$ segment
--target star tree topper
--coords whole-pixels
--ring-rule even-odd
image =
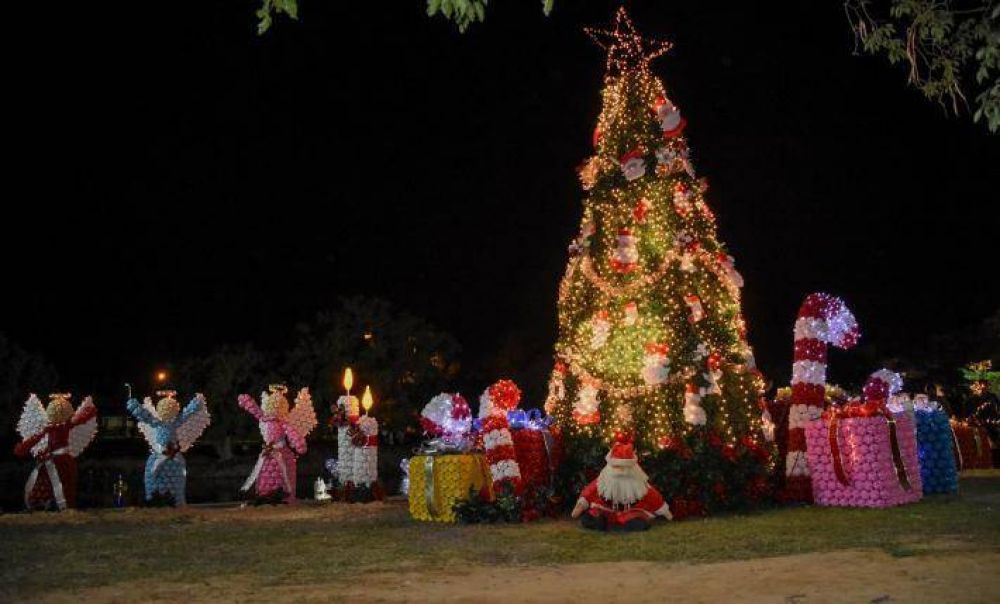
[[[607,51],[606,77],[614,77],[636,69],[647,70],[650,61],[666,53],[672,46],[671,42],[655,38],[641,36],[636,30],[623,5],[617,11],[611,29],[593,28],[583,29],[599,46]]]

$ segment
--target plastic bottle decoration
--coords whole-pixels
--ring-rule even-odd
[[[329,501],[331,497],[327,490],[327,486],[322,477],[316,477],[314,484],[314,499],[317,501]]]
[[[482,421],[483,439],[487,462],[489,466],[495,493],[500,493],[505,486],[515,494],[520,494],[522,490],[521,475],[507,417],[507,412],[516,408],[521,396],[520,390],[512,380],[500,380],[485,390],[480,397],[479,417]]]
[[[355,481],[354,475],[356,447],[352,441],[353,436],[360,418],[360,405],[358,397],[345,395],[338,398],[336,403],[333,407],[334,423],[337,427],[338,445],[337,478],[341,486],[345,487],[352,486]]]
[[[694,197],[694,192],[685,184],[679,181],[675,186],[672,198],[675,211],[682,218],[687,218],[690,213],[694,210],[694,205],[692,200]]]
[[[694,384],[688,383],[686,387],[684,402],[683,412],[685,420],[688,424],[699,426],[705,425],[707,418],[705,410],[701,407],[701,398],[698,387]]]
[[[487,463],[481,454],[469,452],[471,445],[470,433],[472,425],[471,411],[465,399],[459,394],[443,393],[432,398],[422,410],[420,420],[425,439],[416,455],[409,460],[407,474],[409,481],[409,511],[415,519],[426,521],[455,522],[457,518],[454,508],[456,502],[466,500],[471,492],[478,492],[484,499],[493,497]]]
[[[864,385],[864,401],[852,400],[841,406],[831,406],[822,412],[821,419],[809,422],[805,429],[806,444],[813,498],[818,505],[866,507],[885,507],[914,502],[921,498],[922,482],[914,421],[907,413],[892,413],[887,406],[887,400],[901,384],[901,377],[889,371],[883,369],[873,374]]]
[[[737,288],[742,288],[744,284],[744,281],[741,274],[734,268],[735,261],[733,257],[723,252],[719,252],[716,257],[722,269],[731,283]]]
[[[15,454],[20,457],[34,457],[36,464],[27,481],[24,492],[25,504],[28,509],[44,509],[53,504],[60,510],[76,507],[77,469],[76,459],[92,441],[97,431],[96,408],[91,398],[87,397],[75,412],[70,401],[71,395],[67,393],[51,394],[48,406],[43,406],[36,394],[31,394],[24,407],[17,425],[17,431],[23,440],[15,447]]]
[[[617,244],[611,259],[611,266],[616,272],[625,273],[633,272],[638,267],[639,253],[637,247],[637,237],[627,228],[623,228],[619,230],[617,238]]]
[[[577,399],[574,404],[573,414],[574,419],[578,425],[587,425],[599,423],[601,417],[599,408],[600,404],[598,397],[599,391],[593,384],[585,384],[579,389]]]
[[[295,503],[297,455],[304,455],[307,449],[305,438],[317,424],[317,420],[308,388],[302,388],[296,397],[294,409],[290,410],[286,396],[287,386],[277,384],[269,386],[269,392],[262,393],[260,407],[251,396],[244,394],[239,396],[239,405],[259,421],[259,427],[263,440],[263,447],[253,470],[241,489],[244,493],[255,486],[257,496],[263,498],[270,497],[280,492],[288,503]]]
[[[791,400],[788,423],[788,441],[785,472],[786,476],[784,500],[812,502],[812,489],[806,451],[805,427],[807,423],[818,418],[823,412],[826,390],[827,347],[831,344],[844,349],[854,347],[860,336],[858,325],[853,315],[842,300],[825,293],[814,293],[807,296],[800,308],[794,329],[794,347],[791,386]]]
[[[409,474],[410,458],[403,458],[400,462],[399,467],[401,472],[400,495],[409,496],[410,484]]]
[[[706,366],[707,370],[703,375],[708,385],[701,388],[699,393],[703,396],[710,395],[722,395],[722,390],[719,382],[723,373],[721,368],[722,364],[722,358],[720,353],[716,352],[712,352],[706,359]]]
[[[679,109],[670,101],[664,97],[659,96],[654,105],[654,111],[660,124],[660,127],[663,132],[664,139],[670,139],[680,136],[686,125],[686,120],[682,117]]]
[[[572,512],[572,518],[581,518],[582,527],[597,530],[621,529],[629,531],[648,530],[653,520],[659,517],[673,519],[669,507],[657,489],[649,484],[647,476],[638,463],[638,459],[630,442],[619,439],[606,456],[607,465],[594,480],[583,489]]]
[[[665,383],[669,377],[670,365],[670,360],[668,356],[669,348],[668,344],[652,343],[647,343],[645,350],[645,354],[643,360],[642,377],[646,385],[657,385]]]
[[[141,405],[135,398],[127,400],[127,409],[137,420],[139,429],[145,438],[151,450],[146,462],[144,475],[145,499],[149,501],[157,497],[166,497],[176,505],[186,505],[186,463],[184,455],[200,436],[210,423],[210,417],[204,396],[198,393],[181,412],[175,391],[157,391],[159,399],[155,406],[148,396]]]
[[[611,325],[608,312],[605,310],[601,310],[594,314],[592,321],[592,332],[590,345],[592,349],[600,349],[605,345],[610,335]]]
[[[377,420],[369,415],[364,415],[358,421],[356,432],[352,439],[352,444],[354,448],[351,481],[354,485],[359,486],[369,487],[377,482],[378,436],[379,428]]]
[[[621,170],[627,181],[631,182],[645,175],[646,166],[643,157],[643,153],[641,149],[635,149],[620,156],[620,164]]]
[[[629,301],[624,307],[624,326],[631,326],[635,325],[639,317],[638,304],[634,301]]]
[[[694,294],[684,295],[685,302],[689,308],[690,313],[689,320],[692,323],[697,323],[705,318],[705,313],[700,297]]]
[[[470,433],[472,425],[471,411],[464,397],[457,393],[441,393],[433,398],[426,404],[421,413],[420,422],[424,432],[429,438],[424,444],[427,448],[438,449],[451,452],[464,452],[468,450],[470,443]]]

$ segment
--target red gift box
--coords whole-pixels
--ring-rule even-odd
[[[563,438],[560,430],[555,425],[548,428],[538,429],[527,427],[519,429],[512,429],[511,433],[517,462],[520,470],[522,482],[526,491],[549,487],[564,456]]]
[[[956,462],[960,470],[973,469],[987,469],[992,468],[992,455],[990,438],[985,428],[975,426],[965,422],[952,419],[951,424],[957,446],[956,455]]]

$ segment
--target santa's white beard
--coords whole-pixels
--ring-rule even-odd
[[[599,495],[605,500],[617,505],[631,505],[643,498],[646,494],[648,489],[648,477],[638,464],[634,463],[631,467],[621,470],[614,469],[610,464],[604,467],[597,478],[597,486]]]

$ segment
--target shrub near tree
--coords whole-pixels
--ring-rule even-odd
[[[395,308],[386,300],[364,297],[342,298],[337,308],[317,315],[312,321],[298,326],[295,343],[284,360],[284,373],[291,384],[310,384],[318,409],[324,409],[343,393],[341,377],[345,367],[352,366],[358,387],[370,385],[376,399],[375,411],[383,427],[399,429],[414,423],[413,417],[430,397],[448,388],[459,369],[458,356],[461,347],[452,336],[419,317]]]

